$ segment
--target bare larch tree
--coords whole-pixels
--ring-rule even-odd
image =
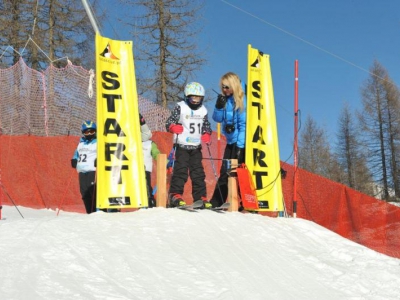
[[[370,69],[370,76],[362,86],[361,90],[363,109],[359,116],[360,123],[362,126],[365,146],[368,150],[368,162],[373,175],[375,179],[381,187],[381,198],[387,200],[400,197],[399,184],[399,145],[400,141],[399,128],[400,117],[399,102],[400,101],[398,89],[390,78],[387,71],[378,61],[375,61]]]
[[[127,16],[120,20],[131,27],[134,41],[135,64],[137,64],[137,83],[138,93],[167,107],[167,103],[183,97],[184,86],[193,75],[194,71],[199,70],[206,61],[198,47],[199,45],[197,37],[201,30],[200,22],[203,5],[203,1],[189,0],[121,0],[121,2],[132,6],[134,15],[133,22]]]
[[[366,153],[361,143],[360,135],[361,132],[351,111],[348,103],[346,102],[343,107],[339,116],[336,152],[338,160],[345,175],[343,179],[342,183],[352,188],[369,195],[374,196],[373,189],[373,179],[371,173],[368,168],[367,165]]]
[[[332,180],[341,182],[343,175],[336,157],[331,152],[329,141],[326,131],[317,124],[311,116],[307,116],[305,124],[299,140],[299,167],[300,167],[313,173],[321,175]]]
[[[7,51],[3,58],[2,64],[7,66],[17,63],[21,53],[27,65],[38,70],[47,68],[51,62],[54,66],[65,66],[68,60],[58,61],[58,59],[67,57],[76,65],[81,65],[87,68],[94,68],[94,31],[81,1],[77,6],[76,1],[70,0],[49,0],[45,1],[31,0],[9,0],[0,2],[0,7],[3,12],[0,17],[0,28],[2,32],[0,39],[1,46],[5,47],[9,46],[16,51]],[[96,1],[93,1],[93,7],[95,8]]]

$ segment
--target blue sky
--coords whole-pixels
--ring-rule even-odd
[[[249,44],[270,56],[277,120],[281,160],[293,163],[292,151],[293,145],[294,110],[294,61],[299,60],[299,108],[301,112],[301,122],[305,122],[307,115],[311,115],[316,122],[327,130],[332,147],[335,147],[337,121],[344,102],[348,102],[353,110],[361,108],[360,86],[369,76],[368,71],[375,58],[385,67],[396,84],[400,83],[400,0],[338,0],[334,1],[320,0],[248,0],[206,0],[204,14],[201,21],[205,24],[198,42],[207,52],[208,64],[192,79],[203,84],[209,94],[213,95],[212,88],[218,90],[219,77],[228,71],[236,72],[243,80],[247,79],[247,48]],[[115,30],[107,29],[101,34],[110,38],[132,40],[127,31],[117,25]],[[118,11],[114,7],[105,12],[110,19],[116,18]]]

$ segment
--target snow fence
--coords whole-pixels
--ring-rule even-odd
[[[34,208],[60,209],[67,211],[84,213],[84,208],[79,191],[77,171],[70,166],[70,160],[79,140],[79,136],[60,136],[44,137],[28,135],[14,136],[0,135],[0,175],[1,191],[0,195],[3,205],[19,205]],[[298,169],[297,197],[297,217],[310,220],[335,232],[346,238],[382,253],[395,257],[400,258],[400,208],[356,191],[320,176]],[[294,166],[281,162],[282,167],[287,171],[286,179],[282,180],[285,205],[290,216],[293,211],[293,194]],[[216,182],[215,175],[212,168],[208,150],[203,148],[203,162],[206,172],[207,194],[212,195]],[[157,144],[162,153],[168,154],[172,147],[172,133],[155,131],[152,138]],[[215,132],[210,150],[219,173],[223,151],[225,147],[224,139],[217,141]],[[184,196],[189,202],[193,200],[190,194],[191,185],[190,178],[185,188]],[[156,175],[153,171],[153,186],[156,185]],[[265,214],[271,216],[277,216],[273,214]]]
[[[29,68],[21,58],[13,67],[0,70],[0,200],[2,204],[54,209],[85,213],[80,195],[76,170],[70,167],[70,161],[79,139],[81,122],[88,119],[95,120],[96,115],[94,73],[69,63],[63,68],[56,68],[52,66],[41,72]],[[362,194],[347,187],[306,171],[299,169],[296,200],[298,205],[296,216],[313,221],[343,236],[377,251],[400,259],[400,208]],[[172,135],[163,131],[169,111],[139,96],[139,109],[154,134],[153,139],[158,145],[162,153],[168,154],[172,147]],[[282,181],[284,198],[288,213],[292,216],[293,206],[293,166],[282,162],[282,166],[287,172],[287,177]],[[207,148],[203,152],[208,196],[212,195],[216,182]],[[219,172],[222,154],[225,147],[224,139],[217,141],[214,132],[210,155],[215,161],[217,172]],[[191,184],[190,179],[185,187],[184,197],[191,202]],[[153,187],[155,183],[155,172],[153,172]],[[277,214],[262,213],[271,217]]]

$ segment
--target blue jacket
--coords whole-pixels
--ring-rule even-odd
[[[243,100],[244,104],[244,108],[242,112],[239,110],[234,110],[235,105],[233,96],[232,95],[227,98],[225,108],[221,109],[214,108],[213,116],[213,120],[221,124],[222,131],[226,138],[227,144],[231,144],[236,143],[238,148],[245,148],[246,130],[246,114],[247,100],[245,95]],[[225,128],[227,124],[234,125],[236,129],[230,134],[226,132]]]

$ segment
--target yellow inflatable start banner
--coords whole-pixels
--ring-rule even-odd
[[[282,186],[281,182],[279,148],[272,81],[269,56],[248,45],[248,67],[247,90],[247,114],[246,137],[246,156],[245,161],[254,182],[258,201],[259,211],[272,211],[283,212],[283,206]]]
[[[97,137],[98,141],[97,158],[97,207],[101,209],[108,208],[136,208],[148,206],[145,178],[145,172],[142,151],[138,104],[132,45],[132,41],[115,41],[96,34],[96,75],[97,97],[97,120],[98,126]]]

